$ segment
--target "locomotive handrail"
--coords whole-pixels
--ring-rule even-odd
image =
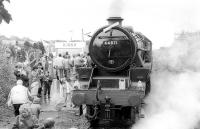
[[[114,27],[118,26],[119,24],[119,22],[115,22],[115,23],[103,29],[103,33],[104,31],[106,33]]]
[[[88,89],[90,88],[90,85],[92,81],[92,77],[94,69],[93,67],[92,70],[92,71],[90,76],[88,86],[89,84]]]
[[[139,61],[142,67],[144,66],[144,63],[140,55],[141,53],[141,51],[139,51],[138,50],[137,55],[139,59]]]
[[[125,76],[102,76],[104,77],[100,76],[95,76],[97,77],[93,77],[93,79],[119,79],[120,78],[129,79],[129,77]]]
[[[101,86],[100,81],[99,79],[97,83],[96,96],[96,100],[99,101],[99,91],[101,90]]]

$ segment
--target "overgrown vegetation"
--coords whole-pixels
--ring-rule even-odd
[[[13,74],[13,68],[14,66],[10,64],[9,60],[7,59],[7,55],[5,51],[6,50],[6,46],[4,45],[0,42],[0,56],[1,54],[0,59],[0,105],[5,105],[6,103],[7,97],[9,93],[10,89],[15,83],[15,78]]]
[[[6,53],[6,46],[4,45],[0,42],[0,115],[0,122],[5,121],[7,122],[3,124],[7,125],[10,124],[11,119],[14,117],[13,112],[13,108],[8,108],[7,104],[7,100],[10,90],[15,84],[16,81],[13,72],[13,67],[14,67],[7,58],[8,55]],[[2,124],[1,122],[0,124]]]

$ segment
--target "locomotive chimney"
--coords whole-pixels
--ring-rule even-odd
[[[111,25],[117,22],[119,22],[119,25],[122,26],[122,21],[124,20],[120,17],[109,17],[107,20],[109,25]]]

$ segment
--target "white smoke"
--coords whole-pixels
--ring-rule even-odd
[[[133,129],[193,129],[197,126],[200,119],[200,56],[200,39],[190,37],[183,40],[179,40],[175,41],[171,47],[167,48],[163,48],[159,50],[154,53],[154,71],[152,74],[152,87],[151,92],[149,96],[146,100],[147,106],[145,107],[146,117],[133,126]]]
[[[117,17],[122,16],[124,5],[125,5],[124,0],[112,0],[112,1],[110,5],[109,12],[109,16],[112,16]]]

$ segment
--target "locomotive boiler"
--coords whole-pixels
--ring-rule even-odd
[[[131,27],[122,26],[122,17],[111,17],[107,19],[109,24],[97,30],[91,38],[89,46],[89,53],[92,60],[94,64],[93,67],[88,67],[78,68],[77,71],[79,74],[79,79],[81,83],[81,88],[73,91],[72,101],[76,106],[85,105],[85,115],[90,122],[92,127],[101,126],[105,126],[120,127],[118,126],[128,127],[135,123],[140,118],[145,116],[141,112],[141,110],[144,105],[144,99],[150,91],[151,86],[150,79],[150,75],[152,67],[152,44],[150,40],[142,34],[138,32],[134,32]]]

